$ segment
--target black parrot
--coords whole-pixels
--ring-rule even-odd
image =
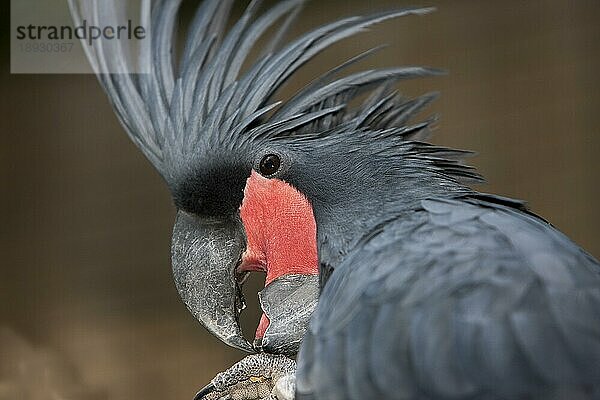
[[[255,363],[267,354],[296,357],[295,398],[339,399],[600,399],[600,263],[517,200],[476,192],[467,185],[482,180],[473,169],[460,163],[468,152],[425,144],[432,121],[410,122],[435,97],[433,93],[409,100],[393,90],[398,80],[435,75],[442,71],[421,67],[378,69],[343,75],[344,68],[369,56],[373,51],[361,53],[314,80],[290,98],[278,102],[278,91],[297,70],[327,47],[378,22],[410,14],[421,15],[430,9],[404,9],[375,15],[343,18],[282,45],[283,36],[302,5],[301,0],[281,1],[262,14],[256,1],[230,29],[225,28],[232,1],[205,0],[198,8],[179,53],[175,44],[180,0],[165,0],[152,3],[152,43],[133,59],[121,47],[96,47],[88,54],[126,132],[164,178],[178,211],[173,233],[172,254],[174,278],[181,297],[194,316],[223,342],[246,351],[265,353],[250,359]],[[259,297],[264,312],[253,345],[244,338],[237,322],[243,303],[239,290],[248,271],[266,271],[266,283]],[[115,19],[119,13],[118,1],[96,2],[92,8],[70,1],[76,18]],[[137,62],[150,63],[150,74],[102,73],[102,67],[125,68]],[[251,49],[269,28],[259,56],[248,61]]]

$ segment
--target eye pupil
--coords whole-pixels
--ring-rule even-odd
[[[260,173],[266,176],[274,175],[279,169],[281,162],[279,156],[272,154],[264,156],[260,163]]]

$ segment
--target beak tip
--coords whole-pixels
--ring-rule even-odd
[[[242,350],[246,352],[253,353],[254,349],[247,339],[240,335],[235,335],[225,340],[225,343],[232,347]]]

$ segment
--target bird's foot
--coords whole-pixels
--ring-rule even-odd
[[[295,361],[282,355],[274,355],[262,353],[249,355],[225,371],[217,374],[210,384],[199,391],[194,400],[293,400],[295,391],[295,377],[296,365]]]

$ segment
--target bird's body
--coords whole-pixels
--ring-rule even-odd
[[[571,241],[540,218],[524,212],[520,203],[501,198],[475,195],[456,199],[426,199],[417,207],[378,227],[350,251],[333,273],[323,291],[299,356],[297,385],[300,395],[304,392],[317,399],[355,399],[378,398],[409,399],[557,399],[596,398],[600,386],[600,265]]]
[[[191,25],[182,55],[177,58],[174,34],[180,1],[154,1],[151,46],[142,48],[138,61],[151,63],[149,74],[127,74],[128,59],[119,46],[98,47],[88,52],[94,66],[115,66],[122,74],[97,73],[127,132],[166,181],[179,213],[173,231],[172,258],[175,283],[186,306],[207,329],[229,345],[245,350],[295,357],[300,343],[296,387],[299,398],[323,399],[491,400],[500,399],[600,399],[600,263],[518,201],[476,192],[467,185],[482,179],[461,161],[468,152],[425,144],[432,121],[410,122],[436,95],[408,99],[395,92],[393,84],[403,79],[437,75],[441,71],[420,66],[369,70],[340,77],[342,70],[372,54],[369,50],[329,71],[283,102],[273,100],[278,90],[299,67],[332,44],[379,22],[402,16],[425,14],[430,9],[407,9],[363,17],[351,17],[320,27],[282,46],[281,39],[303,2],[299,0],[283,1],[257,17],[258,2],[253,2],[229,31],[224,30],[231,1],[208,0],[202,3]],[[265,271],[268,279],[260,300],[264,313],[252,345],[243,336],[237,320],[243,306],[239,288],[249,271]],[[241,70],[258,38],[282,18],[279,28],[246,72]],[[115,18],[117,2],[106,1],[85,9],[95,18]],[[366,92],[370,95],[358,106],[354,100]],[[253,366],[262,355],[242,364]],[[308,323],[320,289],[319,302]]]

